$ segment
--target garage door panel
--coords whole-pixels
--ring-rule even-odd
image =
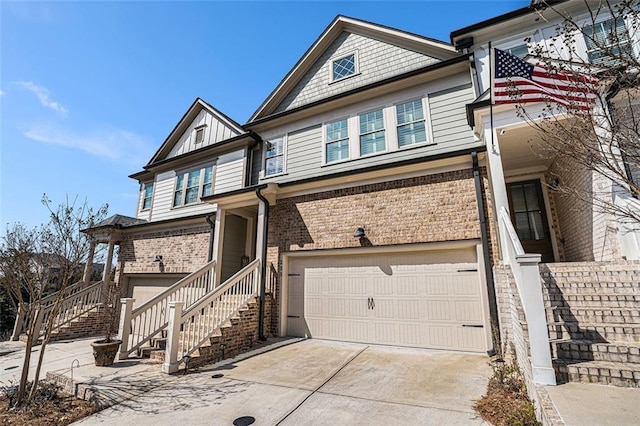
[[[295,296],[307,333],[312,337],[359,342],[471,351],[484,351],[486,343],[484,328],[462,326],[484,324],[484,314],[481,299],[481,285],[477,269],[475,248],[465,250],[436,252],[293,258],[290,262],[291,271],[300,272],[304,290],[302,300]]]

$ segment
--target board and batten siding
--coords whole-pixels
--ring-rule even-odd
[[[281,112],[294,108],[394,76],[439,62],[438,59],[378,40],[361,35],[344,31],[336,39],[314,64],[284,100],[278,106],[274,112]],[[333,82],[331,80],[331,65],[334,60],[352,53],[356,53],[358,62],[357,75]]]
[[[166,158],[171,158],[226,140],[240,134],[237,131],[226,124],[209,112],[203,109],[200,112],[176,143]],[[196,144],[195,141],[196,128],[204,125],[204,141]]]
[[[422,97],[426,97],[430,116],[431,129],[428,129],[431,143],[424,145],[395,150],[368,157],[357,158],[347,161],[323,165],[323,134],[324,124],[308,125],[302,129],[287,132],[286,157],[286,169],[283,175],[261,178],[259,183],[274,182],[288,182],[397,162],[424,157],[462,150],[482,145],[474,138],[471,128],[467,125],[465,105],[473,101],[475,95],[468,79],[456,80],[460,84],[446,89],[439,87],[437,91],[423,93]],[[334,111],[329,115],[316,119],[326,122],[347,117],[357,117],[359,113],[371,110],[376,100],[350,107],[350,111]],[[396,98],[379,100],[378,107],[391,108],[408,99],[415,99],[419,90],[415,89],[403,94],[397,94]],[[387,135],[397,131],[395,127],[385,123]],[[275,129],[269,132],[275,136],[279,132]],[[353,134],[349,137],[359,137]]]

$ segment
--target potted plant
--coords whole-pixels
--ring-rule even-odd
[[[118,305],[116,302],[118,299],[118,290],[113,286],[109,285],[107,291],[106,303],[99,307],[99,325],[101,328],[103,338],[95,341],[91,343],[96,366],[109,366],[113,364],[122,341],[116,338],[117,328],[117,311]]]

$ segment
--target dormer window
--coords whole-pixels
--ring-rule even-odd
[[[334,81],[340,80],[356,74],[357,72],[357,57],[356,53],[352,53],[348,55],[340,57],[332,61],[331,66],[331,80]]]
[[[195,144],[203,143],[204,141],[205,130],[205,126],[202,126],[195,129]]]

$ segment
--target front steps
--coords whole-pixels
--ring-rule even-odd
[[[227,321],[209,338],[207,343],[194,352],[189,360],[188,367],[189,369],[198,367],[226,359],[255,348],[259,342],[257,333],[258,325],[258,313],[259,309],[258,300],[255,296],[231,318]],[[150,346],[141,348],[140,356],[150,358],[150,362],[161,364],[165,358],[165,351],[157,347],[167,344],[165,339],[159,338],[152,341]],[[271,303],[271,295],[267,293],[265,304],[265,314],[269,316]],[[185,365],[183,361],[179,368],[184,369]],[[182,353],[180,347],[178,353]]]
[[[82,314],[68,323],[58,327],[54,321],[54,329],[51,333],[50,341],[70,340],[89,337],[101,337],[104,333],[104,325],[109,319],[111,315],[108,311],[112,307],[104,306],[99,306],[88,312]],[[19,340],[26,343],[27,339],[26,334],[20,334]],[[38,339],[39,343],[42,339]]]
[[[543,296],[545,303],[553,361],[558,382],[572,382],[595,383],[627,387],[640,387],[640,265],[633,263],[565,263],[540,265],[543,282]]]

